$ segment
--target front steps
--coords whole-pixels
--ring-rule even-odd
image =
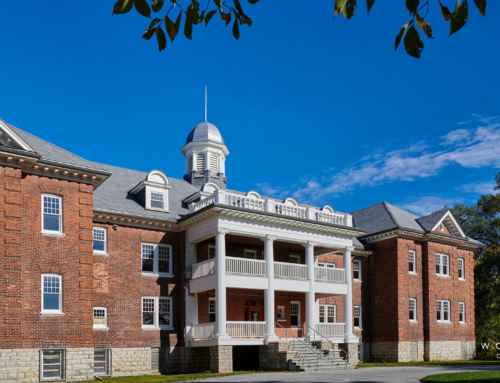
[[[290,366],[292,371],[331,371],[336,370],[355,369],[346,360],[338,356],[336,352],[334,357],[329,356],[327,352],[320,350],[315,344],[305,340],[301,342],[296,340],[290,342],[290,351],[296,351],[296,358],[289,360]]]

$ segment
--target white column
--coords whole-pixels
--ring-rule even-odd
[[[265,322],[266,320],[265,334],[267,341],[277,341],[278,339],[275,333],[275,301],[274,278],[274,260],[273,243],[276,238],[271,236],[267,236],[263,240],[265,244],[264,249],[266,268],[266,274],[268,278],[268,288],[265,292]]]
[[[354,247],[345,247],[343,254],[343,264],[345,272],[345,281],[347,284],[347,295],[344,296],[344,311],[345,333],[345,343],[354,343],[358,342],[358,338],[353,334],[353,313],[352,294],[352,290],[351,253],[354,249]]]
[[[192,333],[193,325],[198,324],[198,293],[190,295],[188,291],[188,287],[186,285],[185,290],[185,297],[186,303],[185,307],[186,313],[185,312],[186,324],[186,340],[192,340]]]
[[[226,232],[219,229],[216,235],[216,312],[217,330],[216,337],[227,337],[226,326],[227,313],[226,304],[226,285],[225,260],[226,256],[225,239]]]
[[[196,248],[196,243],[192,243],[187,241],[187,237],[186,240],[186,256],[185,260],[186,274],[186,278],[191,280],[192,276],[192,265],[196,263],[197,263]]]
[[[315,265],[314,258],[314,243],[309,242],[304,245],[306,252],[307,278],[309,281],[309,291],[306,295],[306,332],[305,337],[314,337],[314,333],[316,321],[315,310],[316,307],[315,302],[315,282],[314,269]]]
[[[195,152],[194,151],[192,155],[193,157],[193,166],[192,170],[198,170],[197,167],[197,155],[199,155]]]

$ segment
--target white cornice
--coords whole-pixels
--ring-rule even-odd
[[[36,153],[36,151],[32,148],[23,140],[11,129],[7,125],[4,121],[0,119],[0,130],[1,128],[0,141],[1,143],[7,146],[12,146],[12,142],[15,142],[21,149],[32,152]]]
[[[118,214],[107,213],[96,211],[94,212],[93,220],[99,222],[121,225],[126,226],[131,226],[166,231],[178,231],[179,225],[175,223],[164,222],[159,220],[150,219],[146,218],[134,217]]]

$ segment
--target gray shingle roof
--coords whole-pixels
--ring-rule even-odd
[[[104,170],[94,163],[84,159],[76,155],[61,148],[9,124],[4,121],[6,125],[40,155],[42,156],[41,161],[45,160],[54,161],[66,164],[98,170]]]
[[[427,216],[417,219],[417,222],[427,231],[431,231],[436,225],[444,216],[446,214],[448,210],[443,210],[431,214]]]
[[[140,171],[132,170],[104,164],[97,165],[113,174],[98,188],[94,192],[94,209],[97,210],[101,209],[147,217],[154,219],[169,221],[175,221],[188,214],[188,207],[181,202],[185,199],[199,190],[185,181],[169,177],[169,182],[172,187],[169,191],[169,213],[165,212],[153,211],[145,209],[134,196],[128,192],[147,177],[148,173]]]

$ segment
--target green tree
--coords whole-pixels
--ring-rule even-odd
[[[485,246],[475,251],[475,318],[477,351],[483,352],[481,343],[500,343],[500,171],[495,177],[496,185],[494,189],[498,193],[482,196],[475,206],[467,206],[459,204],[450,209],[467,236],[482,242]],[[489,350],[490,354],[495,352],[492,345]]]
[[[167,36],[173,42],[180,30],[184,13],[184,25],[183,30],[185,37],[191,40],[193,35],[193,27],[204,22],[206,28],[214,15],[219,14],[226,27],[230,24],[234,15],[232,30],[234,38],[238,40],[240,36],[240,25],[253,26],[250,17],[244,12],[239,0],[207,0],[206,8],[202,9],[199,2],[195,0],[118,0],[114,5],[113,14],[126,14],[134,8],[141,15],[151,20],[143,36],[144,39],[149,40],[155,35],[158,43],[159,51],[165,50],[167,43]],[[439,7],[445,21],[450,21],[450,37],[466,24],[469,15],[468,0],[457,0],[453,13],[438,0],[405,0],[406,7],[410,14],[410,20],[404,24],[396,38],[395,45],[396,51],[402,40],[406,51],[411,57],[420,58],[424,45],[418,30],[419,28],[428,38],[433,39],[431,24],[425,21],[431,7],[431,3]],[[346,19],[350,19],[354,16],[357,5],[357,0],[332,0],[335,8],[333,18],[342,13]],[[487,0],[473,0],[481,16],[486,16],[486,10]],[[375,3],[375,0],[366,0],[368,14]],[[257,4],[260,0],[247,0],[251,4]],[[164,8],[165,1],[170,5]]]

